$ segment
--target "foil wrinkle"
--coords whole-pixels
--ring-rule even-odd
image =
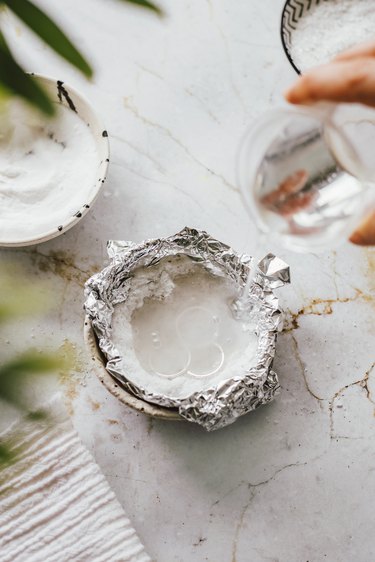
[[[280,388],[277,375],[272,369],[278,331],[282,328],[282,315],[277,297],[273,289],[290,282],[289,266],[272,254],[268,254],[257,266],[255,278],[250,288],[248,297],[252,304],[252,312],[256,322],[259,339],[256,361],[246,373],[233,373],[233,377],[201,392],[195,392],[186,398],[177,400],[161,394],[150,393],[147,389],[133,384],[128,374],[121,369],[122,358],[111,339],[111,323],[115,305],[126,300],[131,288],[131,281],[134,271],[140,267],[152,267],[166,257],[184,255],[198,263],[214,275],[228,277],[242,290],[245,286],[252,262],[250,255],[239,255],[227,245],[213,238],[205,232],[185,227],[181,232],[168,238],[148,240],[138,244],[121,241],[110,241],[107,246],[111,264],[93,276],[85,284],[85,309],[94,329],[100,348],[107,360],[106,368],[111,375],[127,390],[143,400],[166,407],[177,408],[180,415],[187,420],[199,424],[209,431],[218,429],[232,423],[239,417],[274,399]]]

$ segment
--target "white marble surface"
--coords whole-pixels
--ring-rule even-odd
[[[17,52],[28,68],[67,81],[85,93],[97,109],[109,131],[112,155],[108,180],[94,209],[77,227],[55,240],[32,248],[1,252],[2,260],[23,265],[27,280],[44,280],[43,294],[54,291],[56,308],[45,320],[14,323],[9,329],[7,349],[32,345],[75,345],[80,359],[77,372],[61,380],[77,430],[101,467],[152,557],[158,562],[321,562],[368,562],[375,559],[373,501],[375,490],[375,323],[374,318],[375,252],[344,245],[336,252],[318,256],[298,256],[280,252],[292,266],[293,284],[279,295],[290,321],[279,342],[276,365],[283,391],[276,402],[245,417],[231,427],[209,435],[189,424],[155,422],[120,405],[96,380],[85,355],[82,334],[82,286],[87,277],[103,265],[107,238],[139,240],[174,233],[185,225],[201,227],[241,251],[252,250],[255,230],[245,211],[235,184],[234,161],[239,139],[255,115],[280,102],[282,91],[295,77],[281,49],[279,31],[282,0],[180,0],[161,0],[168,15],[163,21],[114,0],[64,0],[58,4],[43,0],[42,4],[61,21],[93,61],[97,75],[89,84],[16,23],[9,20],[9,34]]]

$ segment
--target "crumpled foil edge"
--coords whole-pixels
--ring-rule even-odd
[[[282,315],[274,289],[290,282],[289,266],[272,254],[268,254],[257,266],[257,272],[250,290],[250,297],[256,305],[259,332],[258,361],[248,372],[237,375],[201,392],[195,392],[186,398],[178,400],[150,392],[146,389],[132,383],[121,368],[121,356],[111,340],[111,320],[115,305],[126,300],[131,284],[132,273],[136,268],[155,265],[166,256],[185,255],[199,263],[213,274],[230,277],[240,288],[245,286],[252,259],[248,254],[239,255],[227,245],[213,238],[205,232],[186,227],[180,232],[168,238],[148,240],[138,244],[120,241],[110,241],[107,246],[111,264],[93,276],[85,284],[85,309],[99,342],[99,346],[108,361],[106,367],[109,373],[126,389],[141,399],[166,407],[177,408],[180,415],[185,419],[199,424],[209,431],[221,428],[232,423],[239,417],[274,399],[280,389],[278,378],[272,367],[276,346],[277,334],[282,328]]]

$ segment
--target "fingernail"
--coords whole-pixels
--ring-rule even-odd
[[[295,98],[294,93],[294,89],[293,87],[288,89],[284,92],[284,96],[287,101],[291,103],[294,103]]]
[[[364,236],[357,231],[352,234],[350,238],[349,237],[350,242],[356,245],[364,247],[370,246],[374,246],[375,244],[375,240],[370,237],[368,237]]]
[[[350,236],[349,241],[352,243],[356,245],[362,245],[362,239],[361,235],[357,232],[355,232]]]
[[[375,211],[371,211],[369,215],[365,219],[360,226],[351,236],[349,240],[353,243],[357,245],[364,246],[375,246]]]

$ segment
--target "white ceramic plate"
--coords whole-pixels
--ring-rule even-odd
[[[67,107],[70,111],[74,111],[83,122],[87,124],[94,140],[97,154],[97,161],[95,173],[95,181],[92,189],[82,205],[74,211],[74,214],[67,212],[66,216],[62,217],[58,224],[51,229],[39,232],[31,237],[22,231],[22,224],[19,225],[19,232],[17,232],[17,238],[13,240],[8,237],[2,240],[0,234],[0,246],[13,247],[20,247],[44,242],[60,235],[65,232],[80,221],[87,213],[96,199],[103,185],[106,178],[109,161],[109,149],[108,134],[101,124],[92,108],[85,98],[73,88],[61,81],[39,75],[33,75],[44,88],[45,88],[52,98],[53,101]],[[72,186],[72,190],[77,190],[80,186]],[[86,165],[83,157],[82,162],[82,166]]]

